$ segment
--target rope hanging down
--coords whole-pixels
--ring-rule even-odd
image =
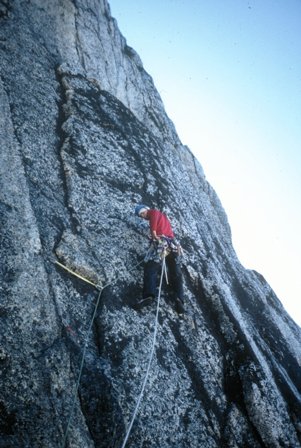
[[[115,277],[115,279],[101,287],[93,283],[89,280],[73,271],[57,261],[54,263],[63,268],[67,271],[73,275],[90,284],[100,291],[99,292],[95,305],[94,310],[88,329],[86,333],[85,341],[80,366],[78,377],[72,403],[69,417],[63,439],[62,448],[65,448],[66,442],[72,419],[75,405],[80,383],[87,349],[89,338],[93,325],[96,315],[102,293],[104,289],[113,284],[117,281],[120,275]],[[143,263],[145,259],[143,259],[131,268],[128,272],[130,272]]]
[[[153,357],[155,348],[158,328],[158,320],[160,304],[160,298],[161,294],[162,284],[164,272],[166,276],[166,267],[165,254],[163,254],[162,267],[158,294],[157,303],[155,322],[152,345],[150,355],[146,372],[144,380],[142,386],[133,414],[131,421],[128,427],[126,435],[121,448],[125,448],[127,442],[134,422],[137,415],[140,404],[143,397],[144,391],[148,378]]]
[[[55,260],[55,264],[59,266],[65,270],[78,278],[91,285],[95,287],[96,289],[101,290],[101,287],[98,285],[94,283],[85,277],[72,270],[63,264]]]
[[[89,337],[94,321],[99,304],[102,293],[105,288],[110,285],[110,283],[106,285],[99,291],[99,292],[95,306],[93,315],[88,329],[86,335],[84,347],[80,365],[80,367],[77,381],[74,395],[72,403],[69,417],[68,421],[63,440],[62,448],[65,448],[66,443],[69,430],[73,415],[75,405],[76,401],[76,397],[78,393],[81,378],[85,359],[86,352],[88,344]]]

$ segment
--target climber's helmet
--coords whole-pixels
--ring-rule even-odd
[[[135,214],[140,217],[143,217],[142,214],[145,214],[143,213],[149,210],[149,207],[143,204],[140,204],[135,207]]]

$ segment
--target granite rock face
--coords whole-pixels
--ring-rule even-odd
[[[227,217],[213,189],[207,182],[200,164],[180,141],[149,75],[145,72],[139,56],[127,45],[110,13],[106,0],[1,0],[0,5],[0,182],[1,233],[0,370],[0,448],[31,448],[82,447],[113,448],[121,447],[144,379],[152,342],[155,320],[155,303],[141,311],[135,309],[136,300],[141,296],[143,272],[141,262],[147,249],[147,226],[133,215],[134,205],[140,201],[163,210],[168,214],[184,249],[185,317],[178,317],[167,287],[163,287],[155,352],[145,392],[127,444],[134,448],[301,447],[301,330],[288,315],[270,287],[261,275],[242,267],[233,249]],[[105,286],[102,292],[59,266],[56,261],[98,285]],[[84,350],[85,357],[78,389],[77,382]]]

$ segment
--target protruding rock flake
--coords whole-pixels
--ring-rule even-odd
[[[183,247],[184,315],[177,314],[168,286],[163,282],[154,352],[144,393],[125,448],[301,448],[301,332],[261,275],[242,266],[232,246],[230,226],[220,200],[207,180],[200,164],[179,138],[151,78],[134,49],[130,48],[119,31],[106,0],[33,0],[28,2],[4,0],[0,2],[0,207],[1,214],[0,315],[0,447],[13,448],[121,448],[145,377],[154,333],[157,300],[139,311],[136,305],[142,294],[144,256],[148,248],[148,225],[134,215],[135,205],[140,202],[159,209],[167,214]]]

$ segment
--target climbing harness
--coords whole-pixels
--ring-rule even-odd
[[[164,272],[166,276],[166,265],[165,254],[162,260],[162,266],[161,273],[160,282],[157,300],[155,323],[151,350],[147,367],[146,372],[140,393],[136,403],[132,418],[128,427],[126,435],[121,448],[125,448],[127,442],[134,422],[137,415],[140,404],[143,397],[144,391],[148,378],[153,357],[155,348],[158,328],[158,320],[160,303],[161,292]]]
[[[171,253],[177,254],[178,255],[182,255],[182,248],[178,240],[174,238],[164,237],[166,236],[162,235],[159,240],[153,240],[150,242],[150,246],[148,251],[145,257],[145,262],[152,261],[158,262],[158,263],[162,261],[163,257]]]
[[[62,448],[65,448],[66,442],[72,419],[77,396],[83,369],[89,338],[93,325],[99,305],[101,296],[105,288],[113,284],[118,280],[119,276],[117,276],[111,281],[102,286],[97,285],[86,278],[78,274],[57,261],[55,261],[55,265],[56,264],[64,269],[73,275],[90,284],[94,286],[99,292],[95,305],[93,314],[86,334],[82,356],[81,360],[80,367],[72,403],[69,417],[63,439]],[[128,272],[133,270],[144,262],[144,259],[143,259],[131,268]]]

